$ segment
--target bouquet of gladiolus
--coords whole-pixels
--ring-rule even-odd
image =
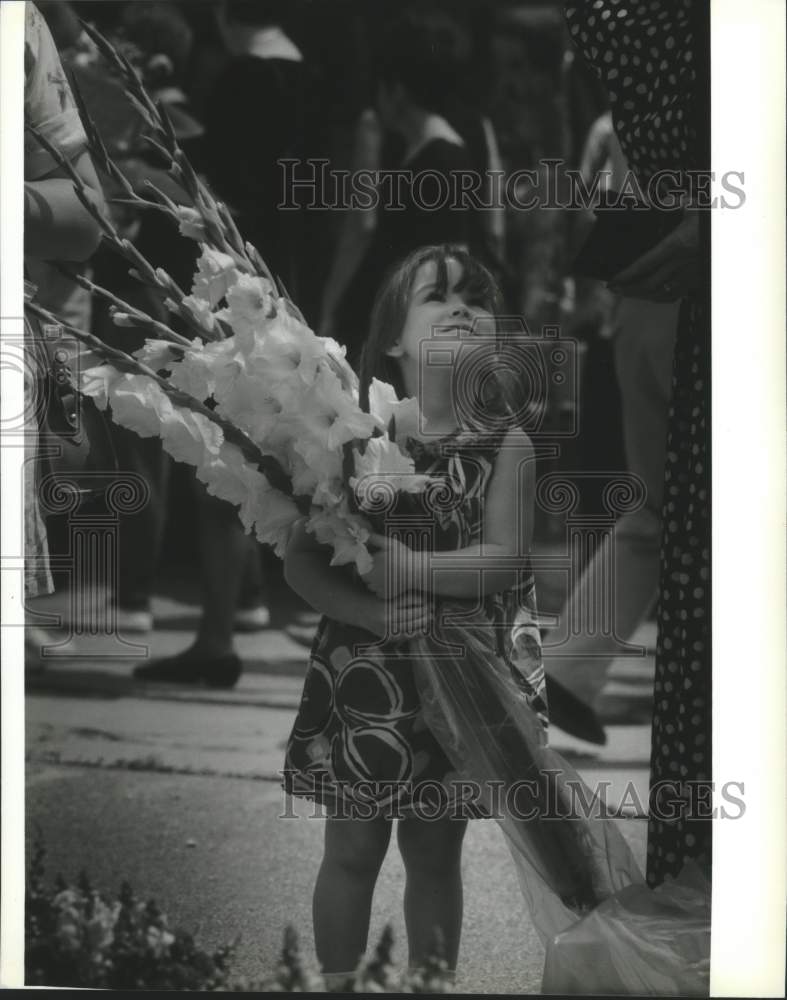
[[[94,160],[124,196],[114,201],[168,214],[181,233],[202,245],[191,291],[187,295],[162,268],[154,268],[91,202],[89,193],[59,151],[34,129],[37,139],[71,175],[82,203],[101,225],[106,240],[133,265],[129,273],[154,290],[192,336],[184,336],[82,276],[74,278],[87,289],[110,300],[114,323],[151,332],[143,347],[132,355],[110,348],[86,332],[61,324],[85,346],[77,389],[103,411],[109,406],[113,420],[143,437],[160,436],[165,450],[177,460],[193,466],[208,492],[237,506],[244,528],[283,556],[291,527],[304,515],[317,539],[334,547],[333,564],[353,563],[362,574],[371,568],[364,506],[374,502],[375,485],[382,480],[392,489],[420,492],[429,480],[414,474],[414,462],[398,444],[419,431],[419,411],[415,399],[399,401],[392,387],[375,380],[371,387],[368,413],[359,406],[357,379],[337,342],[316,336],[254,248],[243,241],[226,206],[216,200],[182,153],[164,108],[150,100],[132,63],[97,31],[85,25],[99,50],[123,80],[127,95],[146,124],[146,139],[168,165],[168,173],[184,196],[179,203],[148,180],[141,193],[131,185],[109,155],[74,82],[74,89]],[[60,321],[34,302],[30,308],[49,323]]]

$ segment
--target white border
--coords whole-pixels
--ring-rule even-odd
[[[23,981],[24,923],[23,917],[25,866],[24,835],[24,629],[5,623],[20,622],[23,593],[23,574],[13,570],[0,574],[2,619],[2,775],[1,779],[2,831],[0,842],[2,872],[0,920],[0,987],[22,986]],[[22,332],[23,300],[23,264],[22,241],[23,213],[23,163],[24,25],[25,5],[19,0],[3,0],[0,9],[0,218],[0,336],[19,337]],[[0,448],[0,468],[2,476],[2,562],[23,552],[22,470],[23,448]],[[1,371],[0,406],[4,429],[23,411],[23,385],[21,369],[9,367],[4,361]]]
[[[785,10],[783,0],[714,0],[712,7],[712,166],[717,170],[745,170],[745,209],[713,212],[712,414],[713,434],[712,520],[713,524],[713,777],[717,787],[725,781],[744,781],[746,813],[740,820],[718,820],[714,825],[711,996],[784,996],[785,946],[785,520],[785,198],[784,93]]]

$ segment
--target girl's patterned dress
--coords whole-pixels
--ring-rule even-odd
[[[311,651],[300,707],[287,745],[283,787],[291,794],[311,798],[343,815],[359,815],[351,810],[363,800],[366,818],[394,805],[399,816],[435,801],[435,785],[441,805],[457,800],[451,783],[459,777],[424,721],[417,692],[412,661],[407,658],[407,647],[379,641],[372,634],[325,617],[320,623]],[[445,477],[453,489],[454,502],[428,504],[423,497],[400,496],[394,516],[412,524],[431,522],[431,548],[444,551],[456,550],[480,541],[485,499],[502,436],[483,432],[462,432],[428,443],[408,442],[418,472]],[[498,652],[515,680],[517,687],[546,730],[547,721],[544,673],[536,615],[534,577],[528,562],[516,588],[484,598],[484,617],[495,633]]]

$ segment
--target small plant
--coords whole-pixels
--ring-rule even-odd
[[[76,886],[68,886],[60,875],[55,881],[54,890],[47,889],[44,880],[45,850],[39,838],[35,844],[26,889],[25,934],[25,985],[120,989],[169,989],[214,990],[222,987],[227,979],[232,946],[210,954],[198,948],[190,935],[169,929],[166,917],[153,901],[145,902],[136,898],[127,882],[123,884],[117,898],[111,901],[96,891],[85,873],[81,874]]]
[[[289,924],[285,929],[281,958],[274,977],[260,988],[255,988],[254,992],[311,992],[324,990],[324,984],[321,977],[307,968],[300,951],[299,941],[297,931]]]
[[[422,965],[409,973],[407,981],[408,987],[408,992],[433,994],[453,992],[453,977],[445,957],[445,946],[443,933],[436,927],[431,954]]]
[[[34,844],[26,888],[25,931],[25,985],[104,989],[157,989],[242,992],[327,992],[322,976],[309,967],[301,951],[297,932],[291,925],[285,929],[281,955],[274,973],[259,983],[230,975],[230,965],[236,945],[228,945],[210,954],[197,946],[192,936],[180,930],[170,930],[166,916],[153,901],[138,900],[127,881],[123,883],[116,900],[109,900],[95,889],[84,871],[72,887],[59,875],[50,889],[45,885],[45,849],[39,835]],[[349,977],[348,990],[358,993],[452,993],[452,979],[445,960],[442,936],[436,933],[432,955],[421,968],[402,974],[393,961],[394,932],[387,924],[371,958]]]
[[[392,929],[390,925],[386,925],[376,948],[374,956],[360,971],[355,984],[355,992],[401,992],[401,977],[394,965],[392,957],[394,938]]]

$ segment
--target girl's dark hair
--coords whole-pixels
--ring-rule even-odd
[[[483,264],[460,247],[446,244],[423,247],[414,251],[391,269],[376,296],[371,316],[369,333],[362,350],[359,368],[359,402],[366,412],[369,407],[369,388],[373,378],[390,383],[401,399],[406,393],[399,364],[386,353],[395,343],[404,327],[417,271],[426,263],[436,262],[438,291],[448,291],[448,260],[455,260],[461,267],[461,277],[455,288],[480,303],[495,319],[494,331],[504,308],[502,293],[495,279]],[[510,388],[500,384],[488,398],[485,391],[484,405],[497,413],[510,411],[513,401]]]

